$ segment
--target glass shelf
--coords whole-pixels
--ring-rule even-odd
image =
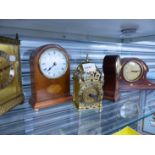
[[[78,111],[72,102],[70,102],[50,108],[44,109],[34,113],[33,118],[28,124],[32,126],[33,124],[33,130],[26,134],[65,134],[70,135],[70,134],[74,135],[81,134],[79,135],[100,134],[111,134],[118,130],[139,120],[152,114],[155,110],[155,99],[153,91],[138,91],[137,96],[134,90],[135,96],[125,98],[125,94],[120,97],[124,99],[114,103],[106,100],[103,101],[103,106],[101,110],[90,110]],[[140,101],[141,95],[145,100]]]
[[[29,104],[27,99],[25,104],[17,107],[11,111],[0,117],[0,134],[20,134],[49,135],[47,134],[56,135],[94,135],[111,134],[128,125],[130,125],[137,121],[146,117],[150,115],[155,112],[155,91],[132,91],[130,92],[122,92],[120,100],[114,103],[114,102],[103,100],[103,105],[102,109],[98,110],[85,110],[81,111],[77,110],[72,102],[61,104],[51,107],[37,111],[34,111]]]

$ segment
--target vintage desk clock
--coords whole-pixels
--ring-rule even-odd
[[[119,98],[119,75],[121,67],[120,57],[117,55],[109,55],[105,56],[105,57],[103,61],[103,65],[104,79],[104,83],[103,87],[104,93],[104,97],[102,98],[110,100],[115,101]]]
[[[20,41],[18,40],[18,36],[16,36],[16,39],[13,39],[5,37],[0,37],[0,115],[4,114],[6,112],[17,105],[23,102],[23,97],[21,81],[20,66],[20,58],[19,51]]]
[[[32,104],[33,108],[37,110],[38,109],[43,108],[67,101],[67,100],[71,100],[70,91],[70,64],[69,57],[65,49],[58,45],[50,44],[38,48],[35,52],[31,53],[30,62],[31,75],[32,83],[32,95],[30,99],[30,103]]]
[[[103,80],[103,76],[101,72],[99,71],[94,63],[89,62],[88,57],[85,61],[78,65],[78,66],[75,72],[74,71],[73,80],[74,88],[73,97],[73,101],[78,109],[92,109],[96,108],[100,109],[102,107],[103,89],[102,91]]]
[[[148,66],[145,63],[145,62],[140,59],[136,58],[123,58],[122,60],[121,58],[122,67],[120,75],[120,87],[122,90],[125,89],[155,89],[155,83],[153,83],[147,79],[147,73],[149,70]]]

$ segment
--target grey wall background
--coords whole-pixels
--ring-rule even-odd
[[[109,101],[104,100],[102,112],[91,111],[83,112],[79,112],[75,109],[74,105],[70,102],[40,110],[41,111],[36,112],[32,109],[28,102],[31,94],[31,82],[30,78],[29,57],[32,51],[33,51],[40,46],[47,44],[58,44],[66,49],[70,57],[71,63],[71,73],[70,77],[71,83],[71,94],[73,89],[72,80],[72,76],[73,72],[79,63],[85,59],[87,52],[89,55],[89,59],[96,64],[98,68],[102,70],[102,61],[105,55],[116,54],[120,55],[122,57],[137,57],[142,59],[146,62],[150,69],[150,72],[147,77],[151,80],[155,79],[155,51],[155,43],[150,45],[146,44],[145,42],[129,43],[123,43],[103,42],[83,41],[59,40],[39,38],[21,37],[21,47],[20,51],[21,55],[22,71],[22,80],[23,88],[25,99],[24,103],[11,110],[11,111],[0,117],[0,134],[108,134],[128,124],[132,123],[138,119],[144,116],[144,112],[147,115],[153,112],[149,105],[154,105],[155,97],[155,91],[141,91],[137,90],[128,92],[127,91],[121,92],[121,99],[115,104]],[[140,111],[134,117],[127,119],[123,119],[120,115],[120,107],[124,104],[129,102],[134,103],[140,107]]]

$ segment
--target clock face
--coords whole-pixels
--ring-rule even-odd
[[[140,79],[143,71],[141,65],[135,61],[130,61],[124,65],[123,70],[123,75],[125,80],[129,82],[134,82]]]
[[[13,79],[15,72],[14,74],[14,70],[11,62],[9,61],[10,57],[10,56],[5,53],[6,52],[0,51],[0,87],[1,89],[4,88],[9,85],[9,84]]]
[[[90,87],[84,91],[83,94],[83,101],[87,104],[89,104],[94,103],[98,101],[98,97],[97,96],[99,95],[97,89],[94,88],[94,87]]]
[[[116,63],[116,74],[119,74],[121,69],[121,65],[120,58],[117,58]]]
[[[67,70],[68,66],[68,61],[66,60],[68,60],[64,52],[56,48],[50,48],[46,50],[41,54],[39,61],[40,71],[41,69],[42,74],[46,77],[50,79],[55,79],[60,77],[64,75]]]

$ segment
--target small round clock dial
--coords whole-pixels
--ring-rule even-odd
[[[65,74],[66,70],[67,72],[68,65],[67,61],[67,57],[66,57],[64,52],[58,49],[54,48],[50,48],[46,50],[41,54],[39,61],[39,63],[40,69],[44,76],[50,79],[55,79],[60,77]]]
[[[141,76],[143,71],[141,65],[135,61],[130,61],[124,65],[123,70],[123,76],[126,81],[130,82],[134,82],[140,79]]]
[[[86,104],[88,103],[89,104],[94,103],[98,101],[98,94],[99,96],[97,89],[93,88],[94,87],[90,87],[84,91],[83,94],[83,99]]]
[[[83,90],[82,94],[83,102],[86,104],[92,104],[97,102],[100,101],[101,94],[100,93],[98,89],[97,91],[97,88],[93,86],[89,87],[88,87]]]

